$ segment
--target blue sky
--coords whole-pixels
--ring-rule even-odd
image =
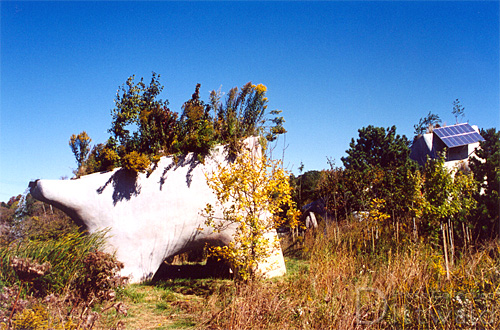
[[[107,2],[27,2],[1,1],[0,201],[24,192],[29,181],[37,178],[58,179],[62,176],[70,176],[76,165],[68,144],[70,135],[86,130],[95,143],[106,142],[116,90],[132,75],[150,80],[152,71],[159,72],[164,89],[161,98],[170,100],[170,109],[180,112],[182,103],[189,99],[197,83],[202,83],[201,96],[206,101],[211,90],[220,88],[224,92],[250,81],[268,86],[269,109],[282,109],[286,122],[286,142],[282,138],[278,146],[279,154],[286,143],[285,164],[294,174],[302,161],[305,171],[327,168],[327,157],[334,158],[339,165],[358,129],[370,125],[388,127],[396,124],[398,133],[413,138],[413,125],[430,111],[439,115],[445,123],[453,124],[452,103],[458,97],[465,108],[465,120],[482,128],[499,127],[499,1],[377,2]]]

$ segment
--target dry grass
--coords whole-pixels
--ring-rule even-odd
[[[251,284],[217,291],[205,301],[200,328],[224,329],[446,329],[480,328],[485,329],[500,329],[500,245],[493,242],[474,252],[464,252],[451,268],[451,278],[447,281],[443,256],[438,248],[433,249],[426,245],[410,243],[394,252],[390,249],[383,249],[384,254],[359,252],[359,244],[351,234],[357,230],[350,224],[341,228],[340,232],[331,233],[306,240],[305,246],[310,250],[310,267],[301,267],[294,273],[278,280]]]
[[[500,329],[500,243],[491,242],[475,250],[456,252],[456,258],[450,268],[450,279],[448,280],[441,248],[419,243],[389,244],[372,249],[373,245],[360,240],[360,224],[351,222],[342,225],[331,232],[318,231],[315,235],[306,235],[300,244],[302,250],[286,260],[288,272],[284,277],[244,285],[221,279],[183,279],[169,280],[151,285],[129,285],[116,297],[128,307],[128,316],[120,315],[112,309],[104,312],[93,328],[100,329],[283,329]]]

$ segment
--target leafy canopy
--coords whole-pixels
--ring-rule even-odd
[[[500,199],[499,195],[500,181],[500,132],[497,132],[495,128],[491,128],[487,130],[482,129],[480,132],[485,141],[480,142],[480,148],[476,149],[475,153],[477,157],[471,157],[470,162],[470,167],[477,182],[478,188],[474,198],[478,201],[478,206],[474,213],[473,218],[478,226],[478,235],[483,236],[500,235],[500,222],[499,211]]]
[[[397,135],[395,126],[385,129],[381,127],[376,127],[370,126],[358,130],[360,136],[355,142],[354,138],[351,140],[350,147],[346,152],[349,156],[340,158],[346,169],[356,171],[362,172],[370,168],[379,167],[383,169],[395,168],[408,165],[411,161],[409,158],[409,140],[404,136]]]
[[[432,128],[441,123],[441,121],[440,117],[436,114],[429,112],[427,116],[420,119],[418,124],[414,125],[414,135],[417,136],[428,132],[430,128]]]
[[[476,191],[476,186],[472,175],[458,170],[451,171],[444,164],[444,157],[440,157],[436,159],[428,159],[421,178],[420,185],[420,195],[415,204],[416,215],[420,218],[425,219],[423,225],[423,229],[431,240],[438,242],[440,237],[440,226],[449,220],[453,223],[457,223],[466,222],[468,217],[476,206],[476,200],[472,197]]]
[[[386,129],[380,127],[369,126],[359,130],[359,138],[351,141],[350,148],[346,152],[348,156],[341,159],[346,171],[344,177],[349,187],[351,204],[357,212],[368,209],[372,199],[377,198],[385,200],[385,211],[398,216],[407,215],[411,201],[411,195],[414,190],[414,183],[408,175],[416,169],[416,165],[409,157],[410,152],[408,139],[404,136],[397,135],[395,125]]]
[[[223,219],[217,219],[214,214],[214,205],[208,204],[203,212],[206,217],[206,225],[213,228],[217,232],[229,224],[233,224],[237,226],[233,241],[226,246],[212,247],[210,251],[214,255],[229,261],[237,270],[237,279],[248,281],[254,279],[258,276],[257,265],[271,255],[272,251],[279,246],[279,242],[271,240],[265,235],[279,226],[283,220],[278,215],[286,210],[286,217],[292,225],[296,223],[299,213],[296,209],[291,195],[292,189],[289,183],[288,174],[281,166],[280,162],[271,160],[265,155],[261,155],[255,151],[243,150],[231,164],[219,164],[214,172],[206,174],[208,184],[215,194],[218,206],[223,209]]]
[[[111,111],[112,119],[109,140],[104,144],[98,144],[89,152],[90,140],[85,132],[71,138],[70,145],[76,157],[78,166],[78,176],[99,171],[106,171],[118,166],[136,172],[148,171],[149,164],[157,162],[161,156],[183,154],[195,152],[201,163],[215,144],[226,144],[234,157],[241,148],[241,141],[250,136],[263,136],[269,141],[273,141],[278,135],[286,132],[283,126],[284,118],[277,115],[282,111],[274,110],[267,113],[267,87],[261,84],[255,85],[250,82],[244,85],[240,90],[236,87],[230,90],[224,103],[220,91],[211,91],[208,104],[201,100],[200,93],[201,84],[197,84],[191,98],[183,104],[181,115],[169,109],[169,101],[158,98],[164,88],[159,81],[160,76],[153,72],[150,84],[145,83],[143,77],[137,83],[134,76],[129,77],[125,83],[118,89],[115,99],[115,108]],[[275,117],[267,118],[268,114]]]
[[[90,144],[91,140],[85,131],[83,131],[77,135],[73,134],[70,138],[69,145],[75,157],[78,167],[78,168],[75,174],[78,176],[79,175],[78,171],[81,169],[84,170],[82,167],[90,152]]]

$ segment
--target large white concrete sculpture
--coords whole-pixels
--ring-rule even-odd
[[[200,211],[209,203],[216,206],[215,197],[206,182],[205,174],[213,171],[219,162],[227,162],[226,155],[223,147],[216,147],[205,160],[205,164],[200,164],[192,153],[180,158],[175,163],[173,157],[162,157],[152,173],[148,174],[143,173],[135,174],[120,168],[112,171],[87,175],[75,180],[38,180],[30,183],[30,191],[34,198],[51,204],[63,210],[79,225],[91,232],[109,228],[108,243],[118,259],[125,264],[122,275],[130,277],[132,282],[137,282],[151,277],[165,259],[183,252],[202,247],[208,242],[215,244],[227,244],[233,237],[235,226],[230,226],[222,233],[214,233],[211,228],[204,225],[205,220]],[[282,252],[279,248],[258,268],[268,277],[281,276],[286,272]],[[262,152],[256,138],[246,139],[245,143],[256,152]],[[267,233],[270,240],[275,238],[276,232]],[[219,209],[215,216],[223,217]]]

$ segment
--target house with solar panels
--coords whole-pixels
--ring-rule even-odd
[[[445,152],[445,166],[452,168],[461,164],[467,166],[469,158],[474,155],[475,151],[479,146],[479,142],[485,140],[480,134],[477,126],[472,126],[467,123],[432,128],[428,133],[417,136],[412,144],[410,158],[416,161],[421,165],[424,165],[428,156],[435,159]]]

